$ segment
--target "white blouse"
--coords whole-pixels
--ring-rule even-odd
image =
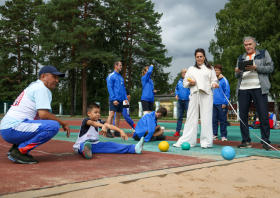
[[[217,83],[218,81],[215,71],[213,67],[211,67],[211,70],[207,68],[205,64],[204,63],[201,65],[199,65],[200,69],[195,68],[197,67],[192,66],[188,69],[183,82],[185,82],[183,84],[185,88],[189,88],[190,87],[190,90],[191,94],[192,94],[199,90],[206,92],[206,94],[212,94],[212,92],[211,88],[213,87],[213,83]],[[196,81],[196,85],[195,86],[189,86],[189,82],[188,79],[191,79]]]

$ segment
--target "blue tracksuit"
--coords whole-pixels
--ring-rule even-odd
[[[124,80],[122,76],[118,73],[114,71],[110,74],[108,76],[106,80],[107,84],[107,88],[109,93],[109,101],[113,101],[117,100],[117,101],[121,102],[125,100],[127,100],[127,96],[124,84]]]
[[[179,132],[180,132],[182,125],[184,111],[185,111],[187,116],[187,113],[189,102],[190,88],[185,88],[183,85],[183,78],[178,81],[175,91],[175,97],[177,94],[179,98],[178,103],[178,117],[176,131]]]
[[[157,125],[157,119],[155,113],[155,111],[152,112],[147,114],[142,117],[139,121],[136,127],[135,131],[133,135],[134,138],[136,134],[139,138],[140,138],[144,136],[147,131],[148,131],[148,134],[144,137],[145,142],[151,141],[150,140],[153,135],[155,131],[155,129]]]
[[[220,88],[214,89],[213,92],[213,97],[214,105],[227,105],[228,103],[224,95],[225,94],[229,101],[230,95],[230,86],[228,80],[224,77],[223,77],[219,79],[219,84]],[[224,94],[222,92],[223,90]]]
[[[151,75],[153,70],[153,66],[150,66],[146,74],[141,78],[142,84],[142,93],[141,100],[147,101],[153,103],[154,101],[154,95],[153,90],[154,92],[154,86],[153,82],[151,78]]]
[[[227,108],[228,102],[224,95],[225,94],[229,101],[230,95],[230,86],[227,79],[224,77],[223,77],[219,79],[219,84],[220,88],[214,89],[213,92],[213,135],[217,136],[218,134],[218,120],[220,123],[220,127],[221,137],[227,137]],[[226,106],[223,110],[222,105],[226,105]],[[222,92],[223,90],[224,94]]]
[[[122,114],[127,123],[134,129],[134,122],[131,118],[129,114],[129,108],[123,108],[123,110]],[[115,127],[115,122],[116,112],[115,112],[113,120],[113,124]]]
[[[190,88],[185,88],[183,85],[183,79],[180,79],[177,84],[175,91],[175,96],[178,95],[179,99],[182,100],[189,100],[190,90]]]

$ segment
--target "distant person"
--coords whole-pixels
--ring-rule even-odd
[[[190,88],[186,88],[183,86],[183,82],[187,69],[182,69],[181,71],[182,75],[182,79],[179,80],[176,87],[175,92],[175,99],[178,100],[178,118],[177,122],[176,133],[172,136],[180,136],[180,132],[182,125],[184,111],[185,112],[187,116],[187,114],[189,102]]]
[[[195,147],[197,142],[198,123],[199,113],[201,117],[201,127],[200,142],[201,148],[207,148],[212,147],[213,143],[212,117],[213,101],[213,97],[212,88],[218,88],[217,79],[214,68],[208,63],[205,53],[204,49],[200,48],[195,50],[195,65],[190,67],[187,72],[184,79],[184,87],[190,87],[190,99],[189,108],[187,114],[187,119],[185,123],[183,134],[173,146],[176,147],[181,147],[182,142],[188,142],[191,147]]]
[[[141,102],[143,110],[143,115],[144,115],[153,111],[154,95],[160,90],[154,90],[154,84],[151,78],[151,76],[154,66],[152,65],[148,66],[146,66],[142,71],[142,76],[141,80],[142,84],[142,91]]]
[[[214,67],[216,75],[218,79],[220,88],[216,89],[213,89],[213,98],[214,102],[213,105],[213,140],[218,140],[218,121],[220,124],[221,141],[227,141],[227,117],[228,105],[228,101],[230,98],[230,86],[228,80],[222,75],[222,71],[223,69],[221,65],[215,65]]]
[[[237,60],[237,66],[235,69],[235,76],[238,80],[236,90],[238,96],[239,108],[239,113],[240,119],[244,122],[246,126],[245,126],[240,122],[240,126],[242,138],[242,141],[238,148],[251,148],[251,140],[249,132],[248,123],[248,119],[249,109],[252,99],[259,115],[260,123],[261,135],[261,139],[270,144],[270,130],[268,112],[268,96],[269,90],[271,86],[269,79],[269,74],[274,71],[274,64],[267,50],[263,49],[259,51],[256,47],[257,44],[255,38],[248,36],[249,37],[244,37],[243,42],[246,53],[240,56]],[[243,71],[238,68],[238,62],[242,62],[247,60],[253,60],[253,65],[248,65],[245,67],[246,71]],[[270,147],[265,143],[261,140],[262,148],[265,150],[270,150]]]
[[[108,76],[106,80],[107,84],[107,88],[109,93],[109,106],[110,110],[109,115],[107,121],[108,124],[112,124],[113,118],[116,111],[116,118],[115,123],[116,127],[119,127],[119,125],[121,114],[123,110],[123,101],[125,101],[125,104],[128,104],[127,96],[124,84],[124,80],[122,76],[121,77],[120,72],[122,69],[122,63],[119,61],[115,61],[114,64],[114,71],[110,74]],[[107,131],[106,137],[110,138],[114,137],[111,132],[109,128]],[[120,134],[116,134],[117,136]]]
[[[126,92],[128,100],[128,104],[123,104],[123,113],[122,111],[123,116],[126,121],[132,128],[133,129],[135,129],[136,125],[132,119],[130,118],[129,111],[130,95],[129,91],[126,87]],[[117,132],[114,132],[114,135],[118,137],[120,137],[119,134],[119,132],[115,133]],[[116,113],[114,114],[113,125],[115,125],[115,121]],[[126,101],[122,102],[125,103],[125,102]]]
[[[158,125],[157,124],[157,120],[167,116],[167,112],[166,108],[162,107],[161,107],[156,111],[154,111],[150,113],[144,115],[139,121],[136,127],[135,131],[133,135],[133,138],[138,141],[143,137],[145,137],[145,142],[160,140],[164,140],[166,138],[163,134],[164,132],[162,128]]]
[[[49,65],[41,68],[39,72],[39,79],[36,81],[31,83],[17,98],[1,122],[1,137],[7,142],[13,145],[7,154],[9,159],[18,163],[25,164],[34,164],[39,162],[29,154],[30,151],[52,139],[58,132],[61,124],[66,133],[68,138],[70,134],[70,128],[66,122],[58,118],[53,114],[50,113],[52,109],[51,108],[52,95],[51,90],[55,89],[58,82],[58,77],[64,77],[65,73],[61,73],[53,66]]]
[[[132,144],[132,145],[121,144],[113,142],[99,142],[99,134],[98,127],[101,127],[102,129],[101,133],[105,136],[107,128],[114,130],[119,132],[122,139],[124,140],[128,140],[128,138],[124,131],[114,126],[107,123],[102,124],[98,121],[100,117],[100,108],[98,104],[94,103],[87,106],[87,113],[89,117],[85,118],[82,122],[80,131],[76,142],[73,146],[74,150],[78,153],[82,155],[87,159],[91,159],[93,153],[116,153],[121,154],[128,153],[135,154],[133,153],[141,154],[143,148],[144,142],[144,138],[140,139],[140,140],[136,145]]]

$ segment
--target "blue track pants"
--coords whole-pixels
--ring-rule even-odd
[[[109,153],[120,154],[129,153],[134,154],[135,152],[135,144],[129,145],[121,144],[113,142],[99,142],[95,144],[91,144],[92,148],[92,153]],[[82,154],[83,150],[83,147],[84,143],[81,143],[80,145],[80,149],[78,150],[79,154]]]
[[[1,135],[4,140],[9,143],[13,144],[17,144],[19,149],[21,153],[26,154],[27,154],[32,150],[38,146],[48,141],[54,137],[58,132],[60,127],[60,125],[57,121],[49,120],[28,120],[26,119],[16,126],[15,127],[1,130]]]

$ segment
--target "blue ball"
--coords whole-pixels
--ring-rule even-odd
[[[231,160],[235,158],[235,151],[232,147],[228,146],[227,146],[223,147],[223,148],[221,152],[222,157],[227,160]]]

